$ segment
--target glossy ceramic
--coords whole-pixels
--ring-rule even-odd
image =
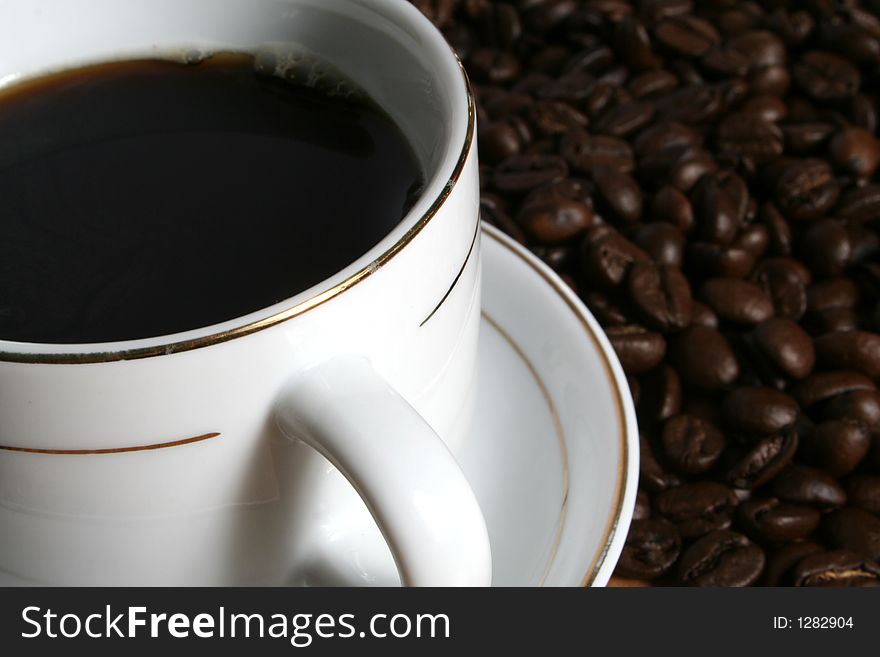
[[[605,586],[620,555],[630,523],[637,490],[639,450],[636,420],[627,382],[614,352],[594,318],[558,276],[526,250],[490,226],[483,225],[483,299],[475,411],[457,457],[482,507],[491,540],[494,586]],[[393,560],[379,540],[373,523],[347,516],[334,518],[324,528],[323,551],[307,568],[298,572],[294,583],[312,585],[393,585],[397,580]]]
[[[52,345],[0,342],[0,570],[25,579],[54,584],[285,584],[322,551],[323,527],[334,514],[378,522],[404,584],[489,584],[489,546],[483,516],[452,452],[460,450],[475,370],[480,315],[478,194],[473,105],[462,69],[440,34],[411,4],[400,0],[9,0],[0,2],[0,82],[7,85],[24,78],[85,63],[143,56],[191,58],[226,49],[270,55],[289,72],[325,75],[324,61],[358,82],[397,120],[428,175],[423,197],[396,229],[356,262],[324,282],[277,305],[229,322],[170,336],[110,344]]]

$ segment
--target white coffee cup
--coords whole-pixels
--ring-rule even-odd
[[[371,512],[393,555],[402,583],[409,585],[487,585],[490,581],[490,554],[486,526],[475,498],[453,455],[463,434],[474,376],[479,320],[478,177],[473,103],[463,71],[443,38],[417,10],[403,0],[5,0],[0,3],[0,79],[4,85],[44,73],[107,60],[264,50],[302,60],[326,62],[359,83],[395,120],[411,144],[428,178],[424,194],[401,223],[375,247],[333,277],[279,304],[221,324],[173,335],[118,343],[57,345],[0,341],[0,572],[23,580],[63,585],[285,584],[296,580],[326,547],[328,532]]]

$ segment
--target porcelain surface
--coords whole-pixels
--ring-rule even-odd
[[[491,226],[483,225],[483,300],[474,413],[457,456],[481,506],[489,531],[493,565],[493,586],[605,586],[622,549],[631,518],[637,488],[639,451],[636,421],[629,390],[615,354],[594,318],[556,275],[532,255]],[[394,585],[397,581],[388,552],[370,547],[378,544],[374,527],[344,518],[325,526],[324,553],[292,583],[308,585]]]

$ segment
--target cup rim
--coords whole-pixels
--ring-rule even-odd
[[[293,302],[287,307],[240,324],[225,328],[247,316],[264,314],[271,306],[223,322],[164,336],[85,344],[63,344],[19,342],[0,339],[0,362],[52,364],[88,364],[141,359],[174,354],[209,346],[249,335],[292,319],[320,306],[355,286],[386,265],[416,237],[437,214],[459,181],[473,147],[476,128],[476,111],[472,86],[461,60],[438,30],[415,7],[404,1],[398,9],[409,13],[408,19],[424,36],[442,42],[441,52],[453,58],[461,77],[467,108],[467,121],[463,142],[451,173],[446,175],[443,166],[429,178],[426,186],[437,180],[447,180],[425,211],[416,218],[415,213],[422,200],[397,224],[396,229],[409,225],[402,235],[389,246],[385,246],[395,229],[349,266],[368,258],[366,263],[342,280],[328,287],[327,283],[340,274],[345,268],[309,289],[295,294],[281,304]]]

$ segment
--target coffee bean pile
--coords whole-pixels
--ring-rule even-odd
[[[880,78],[880,0],[821,0],[738,2],[731,0],[413,0],[443,32],[463,60],[477,95],[483,219],[527,246],[562,276],[602,323],[627,374],[641,426],[641,477],[635,515],[616,574],[662,584],[731,586],[752,585],[880,585],[880,317],[880,186],[874,178],[880,159],[877,131]]]

